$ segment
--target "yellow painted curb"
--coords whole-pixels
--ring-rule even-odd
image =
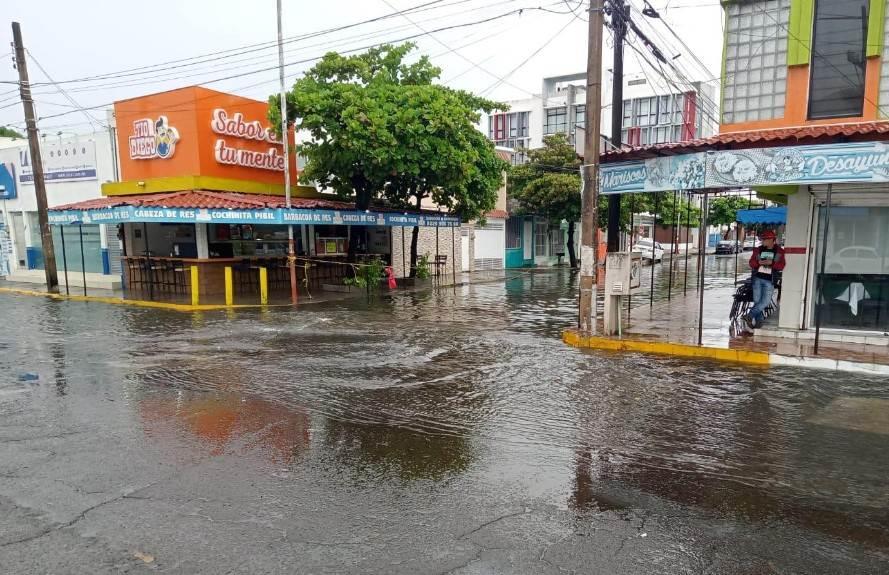
[[[769,353],[763,352],[709,347],[667,342],[663,342],[623,339],[583,335],[575,330],[565,330],[563,334],[563,342],[574,347],[618,351],[625,351],[685,357],[705,358],[718,360],[761,365],[769,365],[771,361]]]
[[[130,300],[118,298],[94,296],[68,295],[16,288],[0,287],[0,293],[6,293],[30,296],[45,297],[56,300],[84,301],[127,306],[161,309],[184,312],[205,311],[213,311],[229,309],[243,309],[277,307],[290,307],[292,304],[277,304],[267,305],[245,304],[240,305],[208,304],[196,305],[140,300]]]

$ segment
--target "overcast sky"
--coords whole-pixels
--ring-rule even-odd
[[[21,22],[25,44],[34,59],[28,63],[32,83],[49,82],[37,63],[68,92],[67,98],[53,85],[34,86],[41,130],[49,134],[93,131],[85,114],[72,108],[71,100],[84,107],[102,106],[116,100],[196,84],[265,100],[277,87],[277,71],[269,68],[277,66],[275,0],[143,0],[5,0],[3,14],[9,17],[0,30],[1,44],[11,52],[11,21]],[[419,35],[413,41],[443,69],[442,82],[501,100],[522,99],[539,92],[542,77],[585,70],[587,1],[567,0],[330,0],[319,2],[284,0],[284,28],[288,83],[328,50],[344,51]],[[643,0],[631,0],[634,16],[666,54],[694,80],[709,80],[721,69],[722,13],[717,0],[653,0],[664,22],[642,17]],[[0,84],[0,123],[21,130],[23,115],[14,84]],[[400,15],[309,38],[303,36],[422,6],[405,17]],[[0,80],[6,82],[18,79],[9,53],[0,59]],[[634,49],[626,49],[627,73],[640,73],[643,68]],[[710,77],[671,33],[663,23],[668,23],[708,69]],[[90,111],[96,120],[105,121],[103,108]],[[77,82],[68,81],[101,75],[106,78]],[[610,55],[610,37],[603,50]]]

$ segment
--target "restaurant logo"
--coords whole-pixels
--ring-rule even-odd
[[[218,134],[251,140],[276,144],[281,144],[281,140],[273,133],[271,129],[263,126],[261,122],[257,120],[251,121],[244,121],[244,114],[237,112],[230,117],[225,109],[217,108],[213,112],[211,127],[214,132]]]
[[[168,159],[174,155],[176,144],[180,138],[177,128],[170,126],[167,116],[159,116],[157,120],[147,119],[138,120],[133,122],[133,135],[129,137],[130,158],[139,160],[148,159]]]

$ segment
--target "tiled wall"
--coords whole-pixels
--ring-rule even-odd
[[[725,78],[723,84],[723,124],[729,124],[783,118],[786,96],[787,72],[787,42],[790,11],[790,0],[757,0],[751,2],[733,3],[726,6],[727,22],[725,65]]]

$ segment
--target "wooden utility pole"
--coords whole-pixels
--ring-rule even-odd
[[[48,207],[39,138],[29,80],[25,52],[19,22],[13,22],[12,26],[16,65],[19,75],[20,96],[23,104],[31,159],[34,186],[38,211],[38,220],[40,228],[47,290],[54,293],[58,293],[58,281],[52,234],[48,219]]]
[[[624,44],[629,25],[630,13],[629,5],[624,4],[624,0],[608,0],[610,5],[611,25],[613,36],[612,97],[612,108],[611,145],[613,149],[620,149],[622,141],[623,105],[623,65]],[[608,196],[607,244],[607,252],[620,252],[621,194],[613,194]]]
[[[600,124],[601,108],[602,42],[604,26],[603,21],[603,0],[591,0],[590,4],[588,25],[588,49],[584,144],[584,162],[582,168],[582,179],[581,266],[579,305],[579,331],[589,333],[593,332],[595,327],[596,305],[597,228],[596,221],[598,197],[598,174],[601,132]]]

